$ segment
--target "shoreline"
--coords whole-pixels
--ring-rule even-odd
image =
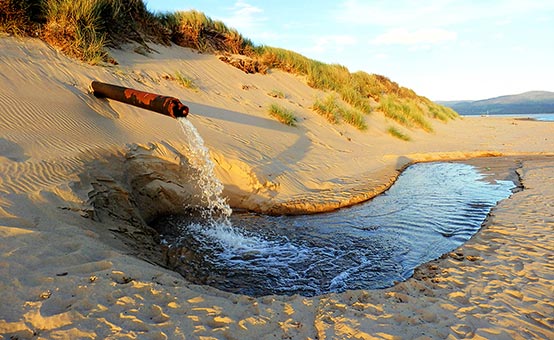
[[[487,338],[494,337],[551,338],[554,334],[554,319],[549,311],[554,310],[554,300],[548,292],[551,288],[546,288],[553,278],[551,261],[554,248],[550,242],[554,239],[551,223],[535,219],[541,216],[554,216],[554,208],[548,203],[544,203],[553,195],[549,190],[541,186],[541,181],[554,179],[552,175],[554,167],[551,157],[524,159],[517,171],[522,187],[509,198],[502,201],[492,210],[479,231],[469,240],[454,251],[421,266],[416,270],[413,280],[434,288],[434,294],[446,295],[444,310],[459,318],[460,324],[450,329],[456,336],[469,337],[481,336]],[[531,211],[524,209],[531,206],[536,207]],[[535,268],[529,272],[530,267]]]
[[[386,169],[380,172],[368,174],[364,176],[370,182],[380,182],[382,183],[372,187],[361,185],[357,187],[351,187],[347,190],[350,197],[340,201],[334,200],[332,193],[330,200],[317,203],[312,203],[320,200],[325,197],[314,195],[313,197],[308,194],[304,197],[287,202],[277,203],[274,206],[260,210],[251,210],[252,212],[270,215],[304,215],[326,213],[366,202],[384,193],[393,185],[404,170],[412,165],[420,163],[439,162],[452,162],[467,163],[483,169],[491,167],[481,164],[484,163],[490,163],[491,159],[522,159],[545,158],[554,157],[554,153],[519,153],[507,154],[483,151],[469,154],[462,156],[458,153],[454,153],[453,158],[443,153],[437,155],[430,154],[418,155],[412,159],[407,155],[406,159],[411,159],[395,170]],[[250,211],[241,207],[237,207],[237,211]],[[301,202],[311,202],[303,204]],[[337,194],[335,197],[341,196]]]
[[[512,118],[516,120],[526,121],[526,120],[546,122],[554,122],[554,112],[545,112],[543,113],[529,113],[525,114],[509,113],[495,114],[489,115],[483,114],[465,115],[461,115],[461,117],[465,117],[469,118],[476,117],[489,118],[487,117],[506,118]],[[545,116],[548,119],[544,119]]]

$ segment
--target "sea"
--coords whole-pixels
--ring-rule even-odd
[[[543,121],[550,122],[554,121],[554,113],[539,113],[537,114],[497,114],[485,115],[481,115],[481,117],[505,117],[510,118],[527,119],[539,121]],[[479,115],[477,115],[467,115],[464,117],[475,117]]]

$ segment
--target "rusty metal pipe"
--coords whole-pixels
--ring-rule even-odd
[[[189,112],[189,108],[180,102],[177,98],[160,95],[123,87],[96,81],[92,81],[91,85],[95,96],[99,98],[107,98],[156,112],[173,118],[186,117]]]

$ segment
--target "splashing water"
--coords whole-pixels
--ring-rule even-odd
[[[290,259],[277,268],[267,268],[267,272],[259,274],[278,277],[290,262],[300,263],[308,256],[306,249],[297,246],[282,238],[275,240],[263,236],[243,229],[234,227],[230,219],[232,211],[226,200],[222,197],[223,185],[214,174],[214,165],[202,138],[192,123],[183,117],[178,119],[185,136],[188,160],[182,166],[190,166],[198,172],[195,179],[201,188],[201,200],[207,205],[201,212],[201,222],[180,219],[176,220],[170,217],[159,222],[160,229],[172,231],[162,236],[163,242],[169,245],[172,250],[178,252],[192,248],[200,251],[200,268],[195,268],[195,273],[215,267],[220,269],[231,264],[237,267],[249,266],[250,260],[259,259],[265,262],[275,257],[276,253],[280,254],[278,261],[284,257]],[[181,260],[185,257],[176,255]],[[188,258],[187,262],[195,262]],[[180,272],[186,276],[186,272]]]
[[[178,120],[185,135],[186,145],[188,152],[190,165],[198,172],[197,182],[202,190],[202,200],[207,204],[206,208],[202,211],[202,217],[212,222],[223,222],[227,221],[232,212],[232,210],[225,199],[221,195],[223,191],[223,185],[214,174],[214,164],[209,155],[209,151],[205,145],[203,140],[197,130],[191,122],[185,118],[179,118]]]
[[[168,243],[173,244],[181,244],[186,237],[195,237],[204,247],[213,246],[209,241],[216,241],[220,247],[237,251],[246,252],[263,244],[263,240],[254,236],[248,236],[233,226],[229,219],[232,211],[225,198],[222,197],[223,185],[215,175],[214,170],[214,164],[210,157],[208,148],[206,147],[202,138],[192,123],[187,118],[179,118],[178,120],[184,133],[186,142],[185,146],[188,150],[188,164],[198,172],[196,180],[202,190],[201,199],[206,205],[201,211],[201,223],[180,223],[172,228],[178,230],[178,236]]]

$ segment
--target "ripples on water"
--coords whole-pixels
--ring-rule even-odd
[[[339,292],[349,289],[371,289],[388,287],[411,276],[415,267],[436,258],[454,249],[470,238],[481,226],[490,210],[498,201],[508,197],[515,185],[510,181],[489,181],[472,166],[458,163],[425,163],[409,166],[387,192],[363,204],[329,213],[313,215],[272,217],[253,214],[235,214],[230,217],[207,221],[203,218],[183,217],[170,217],[157,223],[158,230],[163,230],[165,243],[169,245],[169,264],[192,282],[211,285],[223,290],[256,296],[274,294],[314,296],[330,292]]]

